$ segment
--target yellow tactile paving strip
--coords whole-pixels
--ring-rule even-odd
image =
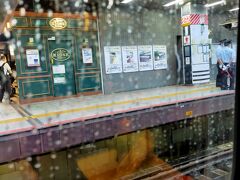
[[[40,118],[57,116],[65,114],[69,114],[84,111],[91,110],[95,110],[103,108],[110,107],[118,105],[126,105],[138,102],[140,102],[158,99],[164,98],[168,98],[180,95],[189,95],[194,93],[205,92],[213,90],[217,90],[217,88],[215,87],[206,87],[204,88],[192,89],[187,91],[183,91],[171,93],[169,93],[161,95],[147,97],[139,98],[131,100],[120,101],[116,102],[102,104],[83,107],[71,109],[54,112],[52,112],[36,114],[35,115],[22,117],[9,119],[3,120],[0,121],[0,124],[5,124],[19,122],[26,121],[31,119]],[[220,93],[219,93],[220,95],[222,94]]]

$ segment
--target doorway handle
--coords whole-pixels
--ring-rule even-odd
[[[54,60],[51,56],[50,62],[51,60],[51,64],[54,64]]]

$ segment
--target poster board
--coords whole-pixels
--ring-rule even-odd
[[[137,46],[122,46],[122,54],[123,68],[123,72],[134,72],[138,71],[138,59],[137,50]]]
[[[66,73],[65,66],[64,64],[60,65],[54,65],[52,66],[53,74],[53,78],[54,84],[66,84],[66,80],[65,73]]]
[[[53,72],[53,74],[65,74],[66,70],[65,72],[65,65],[64,64],[62,65],[54,65],[52,66]]]
[[[166,45],[153,45],[153,52],[154,64],[154,68],[155,70],[162,69],[167,69],[168,65],[167,67],[167,49]]]
[[[40,59],[39,50],[37,49],[26,49],[26,54],[27,66],[30,67],[36,67],[40,66]]]
[[[65,76],[56,76],[52,79],[54,80],[54,84],[66,84],[66,80]]]
[[[153,57],[152,46],[150,45],[141,45],[143,46],[138,46],[138,55],[139,67],[139,71],[144,71],[153,70]]]
[[[91,48],[82,48],[82,53],[83,63],[85,64],[89,64],[93,63],[93,59],[92,50]]]
[[[191,28],[190,36],[191,38],[191,44],[208,44],[209,42],[208,33],[209,33],[208,29],[208,25],[192,25]]]
[[[122,64],[121,47],[119,46],[105,46],[104,49],[105,62],[105,66],[106,74],[121,73],[122,71]]]

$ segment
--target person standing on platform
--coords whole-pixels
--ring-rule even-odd
[[[234,66],[236,59],[235,51],[230,47],[231,43],[231,40],[227,40],[229,41],[225,41],[224,44],[223,62],[224,64],[227,68],[227,81],[225,77],[224,79],[225,85],[228,85],[226,86],[225,87],[225,88],[233,90],[234,89],[234,85],[235,77],[234,78],[235,73],[234,72],[235,66]],[[229,79],[229,83],[228,81]]]
[[[227,40],[225,39],[219,41],[219,45],[216,50],[217,63],[217,67],[218,71],[216,79],[216,87],[222,87],[223,83],[222,85],[223,82],[222,81],[222,71],[220,67],[221,63],[222,65],[223,52],[224,46],[224,42]]]
[[[12,71],[8,63],[7,64],[7,59],[5,55],[1,54],[0,57],[0,103],[2,102],[4,95],[5,92],[9,93],[8,94],[8,98],[10,103],[11,87],[11,80],[10,78],[12,74]]]
[[[233,76],[231,69],[231,64],[233,60],[233,53],[232,49],[228,47],[231,43],[231,41],[225,41],[223,46],[220,52],[221,60],[219,57],[218,61],[219,71],[220,69],[221,84],[220,86],[222,90],[226,90],[230,89],[231,84],[233,79],[232,80]]]

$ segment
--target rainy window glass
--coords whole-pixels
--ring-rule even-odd
[[[49,180],[69,180],[80,179],[84,180],[145,179],[231,179],[233,163],[235,100],[238,16],[239,0],[71,0],[1,0],[0,13],[0,180]]]

